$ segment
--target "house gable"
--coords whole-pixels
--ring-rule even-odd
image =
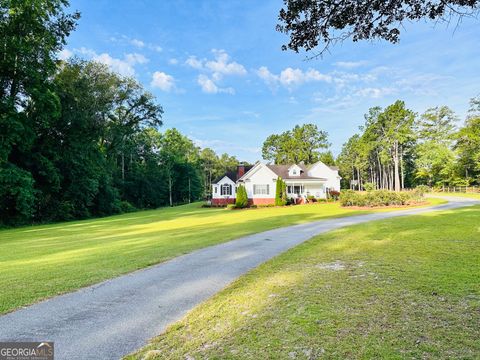
[[[328,188],[337,190],[338,192],[340,189],[340,180],[341,178],[338,173],[338,170],[327,165],[320,161],[314,164],[309,168],[308,173],[309,176],[318,177],[322,177],[328,179],[326,184]]]
[[[294,177],[301,176],[302,172],[304,172],[304,171],[301,167],[296,164],[293,165],[288,168],[288,173],[289,177]]]

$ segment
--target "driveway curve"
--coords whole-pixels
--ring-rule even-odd
[[[194,307],[219,291],[241,275],[271,258],[317,235],[346,226],[377,220],[468,206],[480,203],[472,199],[448,197],[449,203],[431,207],[401,210],[325,220],[276,229],[244,237],[225,243],[198,250],[163,263],[38,303],[0,317],[0,341],[55,341],[55,359],[117,359],[132,352],[146,344],[149,339],[161,333],[170,324],[178,320]]]

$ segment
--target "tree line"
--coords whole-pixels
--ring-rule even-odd
[[[360,132],[350,137],[343,147],[337,161],[342,176],[343,187],[355,189],[373,188],[394,190],[398,191],[404,188],[425,185],[436,187],[480,185],[480,97],[472,99],[470,109],[464,123],[460,127],[458,116],[447,106],[432,107],[419,115],[408,109],[403,101],[397,101],[384,109],[377,107],[371,108],[365,116],[365,123],[360,128]]]
[[[66,39],[75,28],[80,15],[76,13],[66,14],[67,2],[62,0],[33,0],[29,1],[1,1],[0,6],[0,29],[2,36],[0,50],[0,224],[17,225],[26,223],[76,219],[113,214],[128,211],[189,202],[205,197],[210,190],[212,179],[224,172],[235,169],[238,163],[237,159],[226,154],[219,156],[211,149],[201,149],[174,128],[160,133],[159,128],[163,123],[163,107],[135,79],[121,76],[111,71],[105,65],[76,58],[67,62],[58,60],[57,55],[66,43]]]

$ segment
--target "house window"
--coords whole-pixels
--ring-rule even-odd
[[[217,186],[215,186],[214,189],[214,193],[217,194]]]
[[[253,187],[253,191],[254,195],[269,195],[269,185],[267,184],[263,185],[257,184],[259,185],[254,184]]]
[[[221,191],[221,195],[232,195],[232,186],[229,184],[223,184],[220,189]]]
[[[297,171],[295,170],[293,170],[293,175],[297,175]]]

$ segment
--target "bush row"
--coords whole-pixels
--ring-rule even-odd
[[[402,192],[397,192],[385,190],[378,190],[368,191],[364,193],[358,192],[351,190],[345,190],[340,193],[340,204],[343,206],[355,206],[368,207],[385,206],[406,205],[419,202],[423,199],[424,194],[423,189],[415,189],[414,191]]]

